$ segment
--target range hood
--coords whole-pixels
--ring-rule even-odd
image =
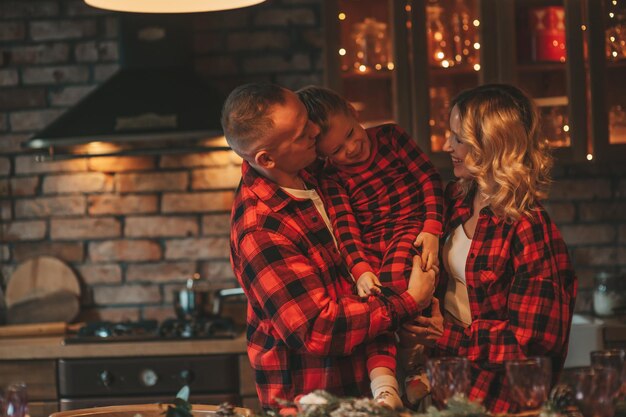
[[[31,137],[22,144],[26,148],[40,150],[50,156],[57,157],[193,152],[228,149],[221,130],[220,117],[224,97],[193,72],[193,59],[190,17],[185,15],[159,15],[125,14],[120,16],[120,70],[44,129]]]

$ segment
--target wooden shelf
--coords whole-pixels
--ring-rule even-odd
[[[478,76],[479,72],[474,70],[471,66],[458,66],[447,68],[436,66],[429,66],[430,73],[435,76],[444,76],[467,75],[474,75]]]
[[[365,80],[372,79],[387,79],[392,78],[393,74],[393,70],[371,70],[366,72],[352,71],[343,71],[340,76],[344,79],[361,79]]]

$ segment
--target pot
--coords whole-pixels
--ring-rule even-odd
[[[193,274],[195,275],[187,280],[185,288],[178,290],[174,290],[173,295],[175,312],[179,319],[220,318],[222,311],[222,300],[225,298],[244,295],[243,288],[217,289],[206,289],[201,286],[199,280],[199,274]]]

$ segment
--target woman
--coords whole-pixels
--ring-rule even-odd
[[[540,136],[538,115],[532,100],[513,86],[492,84],[480,86],[463,92],[453,100],[450,121],[451,134],[443,149],[451,155],[456,180],[446,188],[446,204],[442,256],[443,269],[438,290],[444,316],[434,311],[432,318],[419,317],[413,325],[405,325],[404,342],[430,342],[438,356],[465,356],[472,362],[472,385],[469,398],[480,400],[491,412],[515,412],[517,407],[511,400],[504,370],[504,361],[532,356],[548,356],[552,361],[554,377],[561,370],[565,359],[577,284],[563,239],[539,201],[546,197],[551,161],[545,142]]]

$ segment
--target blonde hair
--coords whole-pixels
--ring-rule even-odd
[[[460,195],[464,197],[477,185],[477,192],[481,192],[495,215],[507,222],[514,222],[524,215],[532,217],[538,201],[547,198],[550,181],[549,172],[552,166],[552,159],[546,142],[541,138],[538,112],[533,102],[524,92],[513,86],[501,84],[487,84],[460,93],[451,103],[451,107],[457,106],[461,119],[460,139],[469,146],[469,151],[465,159],[465,164],[474,178],[459,180]]]

